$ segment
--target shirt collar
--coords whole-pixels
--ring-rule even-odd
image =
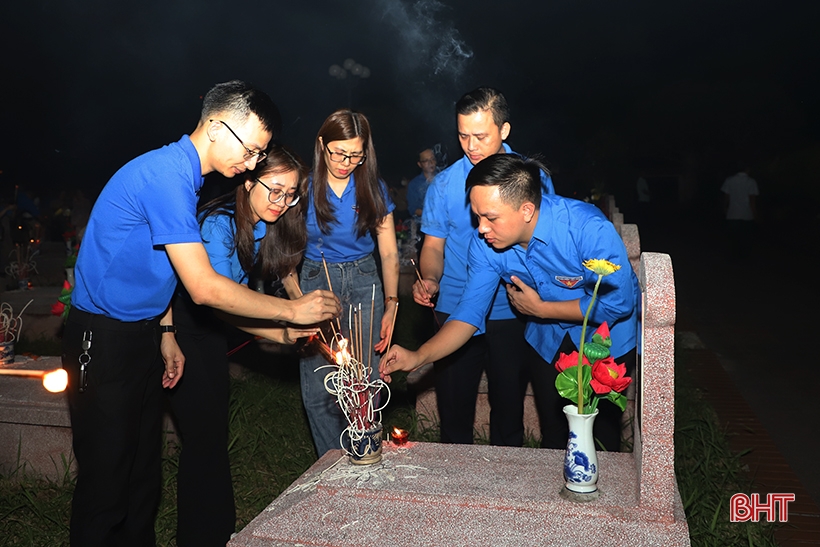
[[[263,239],[267,232],[267,223],[260,219],[254,226],[254,237],[256,241]]]
[[[345,198],[348,194],[355,191],[355,181],[354,174],[350,173],[350,178],[343,192],[342,196],[337,196],[328,183],[327,186],[327,193],[328,199],[335,200],[341,200]]]
[[[202,170],[199,155],[188,134],[182,136],[179,143],[186,154],[191,163],[192,171],[192,175],[194,183],[194,188],[195,192],[199,192],[204,183],[204,178],[202,174]]]
[[[539,212],[539,216],[530,242],[536,239],[547,245],[548,245],[551,239],[553,230],[553,212],[546,196],[542,196]]]

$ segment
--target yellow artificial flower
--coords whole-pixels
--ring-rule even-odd
[[[590,259],[584,262],[583,261],[583,266],[597,274],[603,276],[611,274],[619,270],[622,267],[603,259]]]

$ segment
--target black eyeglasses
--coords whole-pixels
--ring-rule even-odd
[[[340,152],[335,152],[330,150],[327,144],[324,145],[330,157],[330,160],[336,163],[343,163],[346,159],[353,165],[359,165],[363,164],[366,159],[366,154],[361,153],[357,154],[348,155]]]
[[[295,192],[290,193],[286,193],[281,190],[276,188],[272,189],[259,179],[255,178],[254,180],[260,184],[268,190],[268,201],[273,204],[278,203],[284,199],[284,203],[287,207],[291,207],[297,204],[300,199],[300,195]]]
[[[221,120],[216,120],[212,119],[208,121],[210,122],[217,121],[227,128],[235,138],[239,141],[242,146],[246,150],[246,154],[242,158],[247,161],[255,156],[257,163],[262,162],[267,157],[267,153],[263,151],[253,151],[248,148],[244,143],[240,137],[234,132],[228,124]]]

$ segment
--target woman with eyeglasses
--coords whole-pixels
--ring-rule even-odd
[[[300,276],[301,287],[304,291],[328,288],[328,278],[342,305],[341,325],[343,337],[349,338],[350,306],[356,310],[355,320],[359,325],[364,349],[360,359],[373,370],[370,378],[378,378],[378,353],[385,350],[392,329],[398,289],[399,267],[393,212],[395,206],[389,197],[386,185],[379,177],[369,121],[363,114],[345,108],[334,112],[323,122],[314,144],[314,162],[307,195],[307,220],[308,240]],[[348,424],[335,402],[335,397],[327,392],[323,381],[329,369],[316,369],[328,363],[319,355],[301,359],[300,366],[302,396],[315,446],[320,457],[329,450],[341,448],[342,434]],[[382,277],[378,273],[374,252],[378,248]]]
[[[285,328],[260,321],[231,316],[194,303],[180,283],[173,305],[173,321],[177,329],[176,339],[186,359],[185,373],[169,396],[182,446],[177,477],[178,492],[177,497],[178,512],[177,543],[180,547],[193,546],[225,545],[235,529],[235,508],[228,454],[229,375],[227,353],[229,349],[224,321],[252,334],[283,344],[293,344],[297,339],[318,332],[316,328]],[[235,190],[200,207],[199,218],[203,242],[215,272],[246,285],[252,270],[266,280],[282,279],[286,288],[297,285],[292,275],[301,260],[306,240],[304,202],[301,198],[306,186],[306,165],[287,147],[273,145],[265,162],[260,163]]]

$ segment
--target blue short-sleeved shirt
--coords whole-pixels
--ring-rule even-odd
[[[200,242],[201,238],[196,216],[197,194],[203,183],[199,155],[186,134],[179,141],[149,152],[132,160],[115,173],[103,189],[93,208],[75,267],[76,284],[72,294],[72,304],[85,311],[125,321],[135,321],[157,317],[166,310],[176,287],[177,278],[164,248],[165,244]]]
[[[425,197],[431,181],[428,181],[423,172],[408,182],[407,191],[407,197],[408,211],[412,217],[417,209],[421,209],[423,210]]]
[[[469,273],[463,297],[449,319],[471,324],[483,332],[486,317],[500,277],[509,284],[512,274],[518,277],[526,284],[535,289],[543,301],[565,301],[579,299],[581,314],[587,311],[598,275],[581,265],[587,259],[604,259],[621,266],[620,270],[603,278],[589,322],[588,335],[604,320],[608,323],[612,337],[612,355],[618,357],[636,347],[638,306],[640,291],[638,281],[629,263],[626,248],[614,227],[596,207],[579,201],[552,195],[542,196],[538,221],[526,250],[518,244],[501,252],[489,247],[476,231],[472,234],[469,251]],[[577,346],[580,342],[581,324],[528,317],[525,337],[546,361],[552,360],[567,331]]]
[[[423,209],[421,229],[425,234],[446,239],[444,253],[444,264],[436,310],[445,313],[452,313],[462,296],[467,279],[467,257],[469,241],[477,226],[473,218],[465,188],[467,177],[473,166],[466,155],[436,176],[427,192]],[[490,314],[490,320],[509,319],[515,317],[503,290],[497,292]],[[550,177],[542,172],[543,193],[554,194],[554,188]],[[506,153],[514,153],[507,144],[502,144]]]
[[[212,214],[205,218],[201,230],[201,235],[213,269],[219,274],[229,278],[238,283],[248,283],[248,274],[241,266],[235,246],[235,235],[236,231],[234,218],[226,214]],[[258,255],[261,242],[267,231],[267,224],[260,219],[254,227],[254,256]]]
[[[330,225],[330,232],[326,234],[321,231],[317,221],[314,201],[312,197],[314,188],[312,176],[309,181],[308,195],[307,224],[308,239],[305,254],[306,258],[316,261],[322,261],[322,252],[326,261],[334,263],[350,262],[358,260],[372,253],[375,248],[375,243],[370,232],[358,237],[356,223],[358,217],[355,190],[355,176],[351,174],[350,179],[341,197],[337,196],[330,186],[327,187],[327,199],[335,208],[335,222]],[[386,204],[388,214],[395,210],[395,205],[390,198],[384,181],[379,180],[380,189]]]

